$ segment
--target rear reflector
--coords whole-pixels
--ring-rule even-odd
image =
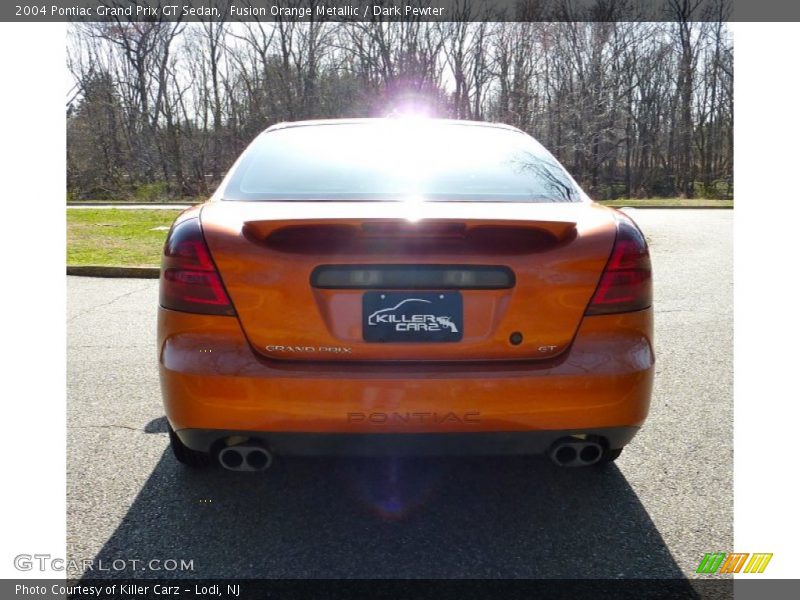
[[[186,312],[221,315],[236,315],[211,257],[203,236],[199,219],[195,217],[176,222],[169,235],[165,245],[162,260],[160,287],[160,303],[162,307],[173,310]]]
[[[594,315],[627,312],[645,309],[652,305],[652,288],[651,265],[647,244],[644,236],[635,224],[625,214],[619,213],[617,219],[617,235],[610,257],[593,297],[586,311],[585,315]]]
[[[328,289],[429,289],[437,290],[458,289],[504,289],[513,287],[515,283],[514,273],[507,267],[500,266],[464,265],[326,265],[315,268],[311,276],[312,287]]]

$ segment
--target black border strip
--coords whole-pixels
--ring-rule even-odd
[[[189,22],[193,21],[262,22],[453,22],[648,22],[754,21],[764,22],[800,20],[800,3],[775,0],[763,0],[757,3],[741,0],[730,0],[468,0],[317,0],[49,0],[45,3],[34,0],[18,0],[12,3],[0,3],[0,21],[17,22],[74,22],[78,21],[109,22]],[[122,10],[109,12],[108,7]]]
[[[501,599],[505,600],[541,598],[639,600],[663,600],[709,598],[726,600],[734,598],[734,582],[731,578],[719,579],[645,579],[629,580],[577,579],[573,580],[553,579],[530,580],[462,579],[433,580],[429,579],[177,579],[117,579],[112,577],[107,579],[57,580],[3,580],[0,589],[3,598],[65,598],[52,593],[53,587],[66,586],[70,591],[66,597],[71,599],[134,600],[174,598],[197,598],[214,597],[223,600],[306,599],[391,599],[438,600]],[[756,597],[739,591],[762,592],[762,598],[796,597],[791,591],[800,589],[800,581],[782,580],[745,581],[757,585],[741,586],[736,582],[736,600]],[[44,587],[46,593],[36,595],[15,593],[15,584]],[[203,588],[214,595],[202,594]],[[154,591],[159,585],[160,594]]]

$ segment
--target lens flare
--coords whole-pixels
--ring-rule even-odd
[[[426,201],[422,196],[416,195],[412,195],[407,197],[402,201],[406,220],[413,223],[420,221],[423,217],[424,206]]]
[[[410,99],[395,104],[386,114],[385,117],[416,121],[434,118],[436,114],[427,103],[418,100]]]
[[[402,520],[415,510],[425,505],[440,487],[444,477],[444,467],[442,461],[431,458],[388,457],[384,458],[354,459],[348,460],[344,465],[344,473],[354,497],[372,512],[382,519],[392,521]]]

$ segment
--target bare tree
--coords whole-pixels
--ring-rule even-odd
[[[457,0],[453,23],[389,22],[379,17],[354,22],[299,21],[280,18],[276,21],[131,22],[124,20],[70,26],[68,65],[75,81],[68,105],[68,183],[71,194],[84,197],[161,193],[176,196],[206,194],[252,137],[271,124],[285,120],[328,117],[381,116],[406,103],[452,118],[502,121],[521,128],[547,145],[594,197],[669,195],[694,196],[696,181],[708,195],[732,194],[733,51],[724,0],[707,3],[716,21],[696,22],[699,0],[668,0],[674,20],[660,23],[625,22],[625,2],[608,1],[594,6],[593,21],[542,22],[548,10],[572,11],[578,4],[520,1],[514,10],[530,19],[526,22],[489,22],[486,3]]]

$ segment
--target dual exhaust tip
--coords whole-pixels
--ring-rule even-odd
[[[229,470],[243,472],[241,471],[251,472],[264,471],[272,465],[273,461],[273,457],[272,453],[263,447],[250,445],[237,445],[225,447],[218,453],[218,459],[221,466]]]
[[[600,443],[593,441],[581,440],[569,438],[570,439],[561,440],[553,444],[548,454],[552,462],[561,467],[580,467],[589,466],[598,463],[604,455],[604,448]]]
[[[555,442],[547,454],[553,463],[560,467],[579,467],[590,466],[599,462],[603,457],[605,450],[601,444],[595,441],[569,438]],[[218,460],[221,466],[232,471],[258,472],[267,470],[272,465],[274,458],[272,453],[265,448],[257,445],[239,444],[225,447],[218,453]]]

